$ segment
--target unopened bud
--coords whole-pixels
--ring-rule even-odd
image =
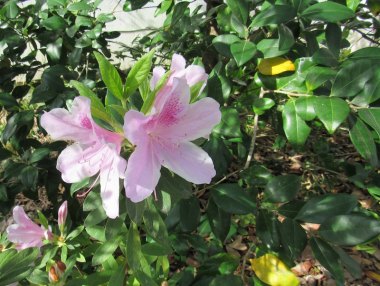
[[[58,211],[58,225],[61,232],[63,232],[64,226],[66,221],[68,209],[67,208],[67,201],[65,201],[60,207]]]
[[[49,274],[49,281],[52,282],[58,282],[59,279],[57,273],[56,275],[56,271],[54,265],[50,267]]]

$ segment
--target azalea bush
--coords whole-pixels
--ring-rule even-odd
[[[379,89],[380,62],[378,5],[371,1],[259,1],[229,0],[224,3],[207,1],[203,7],[190,8],[190,2],[165,0],[159,3],[155,14],[167,14],[162,28],[137,39],[117,55],[130,54],[137,60],[129,70],[123,72],[111,59],[106,40],[118,35],[102,31],[106,22],[113,20],[113,15],[98,13],[99,1],[47,0],[26,6],[14,1],[6,1],[0,11],[0,55],[2,76],[0,80],[0,103],[2,107],[0,185],[1,215],[8,219],[0,238],[0,285],[149,285],[299,285],[303,274],[296,266],[304,260],[304,252],[308,250],[319,263],[313,265],[313,271],[332,277],[338,285],[344,285],[346,272],[359,281],[364,277],[359,263],[349,255],[354,251],[372,251],[376,249],[380,227],[377,205],[380,195],[377,146],[380,132]],[[46,200],[49,207],[43,210],[29,209],[20,201]],[[354,50],[353,36],[363,37],[371,47]],[[126,1],[124,9],[128,11],[143,7],[148,1]],[[369,207],[360,203],[360,194],[368,195],[375,203]],[[376,273],[366,271],[366,275],[376,280]]]

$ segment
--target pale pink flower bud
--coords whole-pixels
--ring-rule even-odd
[[[64,227],[66,221],[68,209],[67,206],[67,201],[64,201],[60,207],[58,211],[58,225],[60,230],[62,231]]]

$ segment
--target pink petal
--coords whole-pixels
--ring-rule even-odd
[[[165,73],[165,69],[163,67],[159,66],[160,67],[155,67],[153,70],[153,74],[152,78],[150,82],[150,89],[153,90],[156,86],[156,85],[161,78]]]
[[[120,157],[118,153],[115,149],[108,146],[107,149],[107,160],[103,162],[101,167],[100,174],[101,195],[103,207],[106,212],[107,216],[111,218],[116,218],[119,214],[119,178],[124,176],[125,171],[127,163],[124,159]]]
[[[220,122],[221,118],[221,113],[219,109],[219,105],[214,99],[208,98],[204,98],[190,105],[189,106],[186,112],[180,119],[177,123],[162,130],[162,135],[160,135],[172,140],[185,141],[191,141],[203,137],[208,138],[209,134],[211,133],[213,128]]]
[[[130,110],[125,114],[124,119],[124,124],[123,128],[125,137],[133,144],[137,145],[148,140],[148,136],[143,126],[148,123],[149,119],[150,118],[146,117],[143,113],[133,110]]]
[[[185,142],[178,144],[171,144],[161,145],[158,155],[160,159],[161,164],[172,171],[190,182],[197,184],[209,183],[216,173],[213,164],[212,160],[206,152],[194,144],[189,142]]]
[[[154,190],[158,182],[160,175],[160,165],[158,161],[153,148],[150,142],[137,146],[135,150],[129,158],[124,182],[125,189],[126,195],[132,202],[138,202],[143,200],[149,196]]]
[[[98,142],[97,144],[89,147],[85,149],[79,144],[74,144],[64,149],[59,156],[57,162],[57,168],[62,174],[62,178],[64,182],[70,183],[79,182],[84,179],[92,176],[99,172],[102,160],[104,160],[105,154],[104,144]]]
[[[90,99],[81,96],[76,98],[73,102],[72,108],[70,112],[62,108],[57,108],[45,113],[41,117],[41,125],[50,135],[53,140],[71,140],[83,143],[89,143],[95,140],[92,131],[92,121],[90,109]]]
[[[159,114],[155,118],[158,124],[161,128],[165,129],[169,126],[176,124],[179,120],[187,111],[189,105],[190,95],[190,91],[185,79],[175,78],[173,82],[173,86],[170,93],[166,95],[166,99],[163,104],[160,111],[158,110]]]
[[[200,82],[204,82],[208,79],[208,75],[205,72],[204,68],[200,66],[196,65],[191,65],[186,68],[186,76],[187,84],[190,86],[192,86]]]
[[[60,228],[65,224],[67,216],[68,211],[67,202],[68,201],[64,201],[60,207],[58,211],[58,224]]]
[[[178,72],[184,70],[186,66],[186,62],[184,58],[184,57],[178,54],[174,54],[172,58],[171,68],[169,69],[174,72]]]

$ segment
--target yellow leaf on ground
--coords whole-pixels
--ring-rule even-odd
[[[276,57],[272,58],[264,59],[259,63],[258,68],[259,72],[264,75],[276,75],[284,72],[291,71],[295,71],[295,66],[293,62],[287,59],[279,57]]]
[[[371,278],[371,279],[376,281],[379,282],[380,282],[380,274],[376,273],[372,271],[366,271],[365,273],[367,277]]]
[[[250,259],[251,264],[253,270],[259,279],[268,284],[272,286],[299,286],[299,281],[295,275],[287,268],[285,264],[274,255],[272,254],[267,254],[255,259]]]

